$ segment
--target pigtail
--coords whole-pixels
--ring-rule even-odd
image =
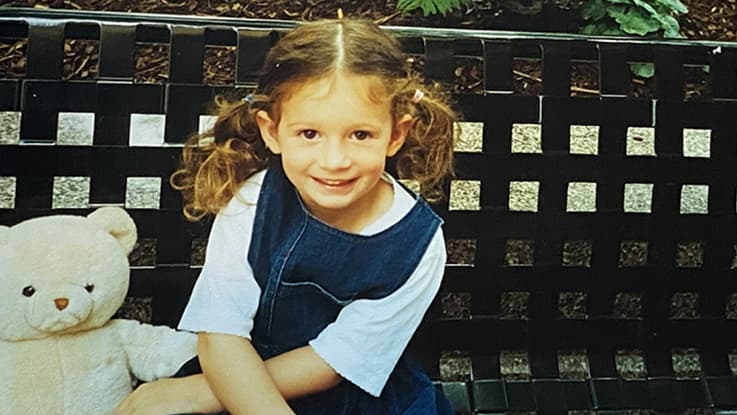
[[[192,221],[197,221],[210,214],[216,214],[236,195],[241,184],[249,177],[266,166],[269,153],[260,137],[254,115],[258,108],[258,98],[232,102],[221,96],[214,98],[218,116],[213,128],[203,133],[190,136],[184,146],[180,168],[173,173],[170,179],[171,186],[182,193],[183,201],[183,212],[186,218]]]
[[[415,79],[410,79],[397,94],[397,102],[395,106],[395,114],[409,113],[413,116],[414,121],[402,148],[395,158],[397,172],[400,178],[412,179],[419,182],[422,196],[433,203],[444,198],[443,185],[445,179],[453,174],[453,145],[457,116],[456,112],[452,109],[449,96],[442,85],[437,83],[425,84]]]

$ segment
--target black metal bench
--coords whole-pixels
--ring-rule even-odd
[[[737,409],[737,49],[737,43],[587,39],[580,36],[388,28],[400,37],[408,54],[418,56],[428,77],[450,83],[470,67],[480,85],[458,88],[457,101],[466,118],[457,150],[457,177],[447,186],[451,201],[435,206],[444,219],[450,259],[443,287],[411,345],[460,413],[488,414],[510,412],[618,414],[633,410],[665,412],[728,413]],[[80,12],[53,12],[0,8],[0,41],[25,55],[25,71],[0,73],[0,224],[11,225],[29,217],[60,213],[84,214],[99,205],[124,205],[138,223],[140,238],[132,257],[132,286],[122,313],[151,323],[175,325],[201,266],[208,224],[190,224],[181,216],[179,195],[167,185],[186,135],[200,128],[200,118],[217,92],[239,94],[255,85],[263,55],[288,22]],[[203,59],[211,47],[228,48],[235,62],[233,79],[222,86],[204,82]],[[157,83],[140,82],[135,64],[141,46],[164,44],[162,59],[168,70]],[[85,78],[64,65],[70,39],[89,42],[88,59],[97,60],[96,76]],[[652,97],[632,90],[629,62],[654,62],[656,75]],[[594,69],[596,90],[571,94],[571,72],[582,65]],[[540,92],[522,91],[514,79],[536,83],[537,76],[515,70],[520,59],[543,70]],[[695,69],[709,87],[695,100],[687,78]]]

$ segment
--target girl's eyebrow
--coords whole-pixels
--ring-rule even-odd
[[[350,125],[346,128],[351,131],[362,130],[380,130],[381,126],[377,124],[373,124],[368,122],[357,122]],[[317,127],[316,123],[309,121],[294,121],[286,124],[286,128],[307,127]]]
[[[293,121],[286,124],[286,127],[292,128],[298,126],[304,126],[311,125],[315,124],[311,121],[305,121],[299,120],[297,121]]]

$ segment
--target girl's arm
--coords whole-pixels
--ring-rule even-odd
[[[225,410],[202,373],[180,378],[166,378],[141,385],[127,397],[116,409],[115,415],[159,415],[165,413],[215,413]],[[332,388],[343,379],[314,352],[310,346],[304,346],[267,360],[264,365],[274,384],[285,400],[290,400],[320,392]],[[237,379],[244,379],[249,385],[241,386],[244,390],[256,390],[250,383],[255,381],[253,375],[239,375]],[[283,409],[283,406],[275,406],[273,411],[279,408]],[[270,406],[268,414],[274,413]],[[264,413],[255,410],[250,413]],[[229,367],[232,362],[225,362]],[[242,339],[250,345],[248,340]]]
[[[274,383],[284,399],[291,400],[328,390],[339,384],[343,378],[331,367],[309,346],[304,346],[268,359],[265,363],[266,368]]]
[[[121,402],[115,410],[114,415],[154,415],[192,413],[217,413],[225,409],[214,395],[202,374],[178,378],[164,378],[151,382],[145,383],[139,386]]]
[[[235,415],[260,414],[294,414],[280,393],[267,370],[266,366],[251,344],[249,340],[238,336],[212,333],[199,333],[198,338],[198,355],[206,380],[214,395],[228,411]]]
[[[285,401],[310,395],[327,390],[337,385],[342,379],[331,367],[308,346],[301,347],[269,359],[264,363],[249,341],[237,336],[208,333],[199,333],[198,338],[199,358],[208,383],[214,396],[231,412],[235,414],[263,413],[268,409],[268,414],[292,413]]]

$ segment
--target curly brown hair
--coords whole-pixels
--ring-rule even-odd
[[[443,84],[426,82],[417,74],[412,72],[398,41],[370,21],[349,19],[307,22],[284,35],[268,53],[257,88],[248,100],[230,101],[221,96],[216,97],[217,118],[213,128],[204,133],[191,136],[185,144],[180,168],[171,177],[172,186],[183,193],[184,213],[189,220],[198,220],[209,214],[216,214],[236,195],[243,182],[254,173],[266,167],[271,154],[261,138],[255,118],[256,111],[266,110],[274,121],[279,119],[279,103],[299,86],[341,71],[352,74],[373,76],[380,80],[391,102],[394,119],[408,113],[414,120],[402,149],[392,158],[399,178],[418,181],[422,196],[431,201],[443,198],[442,184],[445,177],[452,174],[454,126],[458,117],[450,103],[450,97]],[[418,90],[425,94],[418,103],[412,100]]]

